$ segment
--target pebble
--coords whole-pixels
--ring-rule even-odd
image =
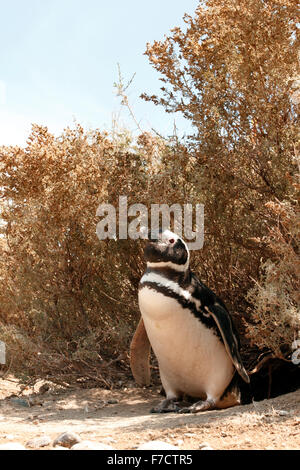
[[[249,444],[253,441],[249,438],[245,438],[247,439],[244,439],[243,443],[245,444]]]
[[[22,444],[15,442],[8,442],[10,443],[2,444],[0,446],[0,451],[3,450],[26,450],[26,449]]]
[[[31,406],[28,400],[27,399],[15,398],[11,398],[10,401],[12,403],[15,405],[25,407],[29,407]]]
[[[64,447],[70,448],[81,441],[80,437],[76,434],[72,432],[66,432],[61,434],[53,441],[53,445],[54,447],[58,445]]]
[[[137,450],[181,450],[177,447],[162,441],[156,440],[152,441],[150,441],[142,444],[138,446]]]
[[[118,402],[118,400],[116,399],[109,399],[105,402],[108,404],[117,404]]]
[[[116,443],[116,440],[111,437],[107,437],[103,438],[103,442],[104,441],[108,443]]]
[[[42,385],[39,388],[38,392],[42,394],[47,393],[45,392],[49,391],[50,387],[50,385],[46,383]]]
[[[290,415],[290,412],[289,412],[285,410],[279,410],[278,413],[279,416],[286,416]]]
[[[114,448],[104,443],[101,443],[85,440],[82,441],[76,444],[71,447],[71,450],[115,450]]]
[[[181,439],[177,439],[179,440],[176,440],[176,445],[183,445],[184,443],[185,442]]]
[[[210,447],[209,443],[205,442],[199,444],[199,449],[201,449],[205,448]]]
[[[205,446],[200,449],[202,450],[215,450],[211,447],[209,446]]]
[[[30,440],[26,443],[26,446],[32,448],[38,448],[48,446],[51,444],[51,439],[49,436],[45,435],[46,436],[37,437]]]

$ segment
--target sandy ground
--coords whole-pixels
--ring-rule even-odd
[[[131,384],[122,390],[114,391],[95,389],[70,388],[66,390],[50,384],[50,389],[42,394],[38,391],[43,383],[37,383],[34,387],[23,390],[21,394],[18,381],[12,377],[0,380],[0,445],[11,441],[25,445],[31,438],[47,435],[53,440],[60,434],[67,431],[76,432],[82,439],[106,443],[119,450],[135,449],[139,444],[152,440],[161,440],[177,446],[183,450],[200,449],[202,444],[206,443],[214,449],[300,449],[300,390],[272,399],[232,408],[226,410],[208,411],[197,414],[180,415],[171,413],[158,415],[150,414],[149,410],[162,399],[157,389],[140,389]],[[27,399],[31,402],[31,406],[26,406]],[[53,448],[49,446],[43,449]]]

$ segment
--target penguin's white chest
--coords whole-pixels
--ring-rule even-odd
[[[191,396],[199,397],[207,395],[217,397],[221,396],[233,376],[233,365],[227,353],[223,344],[212,329],[208,329],[200,320],[196,318],[188,308],[183,308],[176,299],[165,295],[145,285],[139,290],[139,305],[149,339],[154,352],[158,360],[162,382],[167,394],[185,393]]]

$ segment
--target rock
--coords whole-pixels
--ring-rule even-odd
[[[179,445],[183,445],[184,443],[185,442],[181,439],[177,439],[179,440],[176,440],[176,444]]]
[[[211,447],[209,446],[205,446],[200,449],[202,450],[215,450]]]
[[[116,399],[109,399],[105,402],[108,404],[117,404],[118,402],[118,400]]]
[[[188,432],[183,435],[186,437],[190,437],[188,438],[194,437],[198,436],[196,435],[198,434]]]
[[[86,440],[84,440],[79,443],[76,444],[71,447],[71,450],[115,450],[114,448],[104,443],[100,443]]]
[[[53,445],[54,447],[58,445],[64,447],[70,448],[81,441],[80,437],[74,433],[72,432],[65,432],[60,435],[53,441]]]
[[[204,450],[202,449],[206,450],[204,449],[209,448],[211,449],[210,445],[206,442],[201,443],[199,445],[199,449]]]
[[[279,416],[286,416],[290,415],[290,412],[283,410],[279,410],[278,413]]]
[[[156,440],[152,441],[150,441],[145,443],[138,446],[137,450],[181,450],[177,447],[162,441]]]
[[[107,437],[103,438],[103,442],[104,441],[108,443],[116,443],[116,440],[111,437]]]
[[[30,440],[26,443],[26,446],[32,448],[38,448],[47,446],[51,444],[51,439],[49,436],[45,435],[40,437],[34,438]]]
[[[2,444],[0,446],[0,451],[3,450],[26,450],[26,449],[22,444],[15,442],[8,442],[10,443]]]
[[[29,407],[31,406],[28,400],[27,399],[17,398],[11,398],[10,401],[13,404],[19,406],[25,407]]]
[[[49,391],[50,387],[50,385],[46,383],[42,385],[41,385],[38,390],[39,393],[42,394],[47,393],[45,392]]]
[[[247,439],[244,439],[243,443],[245,444],[249,444],[253,441],[249,438],[245,438]]]

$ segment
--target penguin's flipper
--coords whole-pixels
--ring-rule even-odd
[[[239,351],[239,345],[237,337],[233,323],[229,313],[225,308],[216,301],[214,303],[207,306],[207,309],[213,318],[220,332],[227,352],[231,358],[234,365],[237,371],[242,378],[246,383],[251,382],[242,362]]]
[[[138,325],[130,345],[130,364],[132,373],[135,380],[140,386],[146,386],[150,385],[150,354],[151,348],[147,333],[145,329],[144,323],[142,318],[141,318]]]

